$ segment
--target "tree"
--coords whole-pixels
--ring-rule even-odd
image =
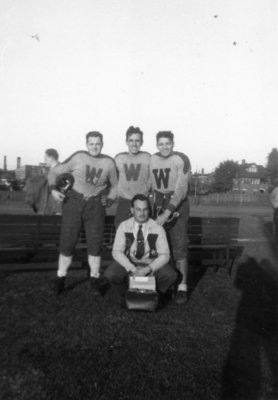
[[[273,185],[275,180],[278,178],[278,150],[277,148],[273,148],[267,157],[267,166],[266,164],[267,173],[270,179],[271,184]]]
[[[239,171],[239,167],[238,163],[232,160],[228,160],[221,162],[215,171],[215,183],[214,185],[215,191],[220,192],[226,192],[231,190],[233,185],[233,180],[237,175]]]

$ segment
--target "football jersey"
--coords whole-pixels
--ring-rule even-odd
[[[95,196],[102,192],[104,189],[109,188],[109,192],[108,197],[114,200],[117,196],[117,181],[118,183],[116,167],[113,159],[106,155],[100,154],[97,156],[92,156],[86,151],[78,151],[72,155],[62,163],[50,170],[48,177],[50,190],[55,189],[56,178],[63,173],[71,173],[74,178],[74,182],[73,189],[87,197]]]
[[[152,190],[156,190],[164,194],[172,194],[172,197],[167,207],[171,212],[179,206],[180,202],[186,198],[188,189],[188,183],[190,170],[191,168],[189,158],[185,154],[178,152],[172,152],[168,157],[164,157],[159,153],[152,155],[151,159],[150,170]]]
[[[115,161],[118,173],[119,180],[118,185],[118,196],[129,200],[133,198],[138,193],[146,195],[150,189],[150,163],[151,155],[146,152],[140,152],[134,155],[127,152],[116,154]]]

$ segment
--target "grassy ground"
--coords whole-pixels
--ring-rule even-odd
[[[277,325],[278,315],[278,272],[276,264],[276,254],[270,240],[271,208],[226,207],[192,207],[191,215],[238,215],[241,219],[239,238],[250,240],[241,242],[244,251],[234,267],[231,279],[223,268],[216,272],[199,266],[192,267],[190,276],[191,296],[187,306],[177,306],[171,303],[154,314],[128,312],[120,308],[113,293],[96,301],[92,297],[83,271],[75,270],[70,273],[68,280],[69,289],[57,299],[53,294],[54,271],[44,271],[10,274],[3,273],[0,282],[1,321],[0,334],[0,400],[23,400],[50,399],[56,400],[79,399],[135,399],[150,400],[154,399],[193,400],[212,399],[273,400],[278,398],[278,381],[278,363]]]

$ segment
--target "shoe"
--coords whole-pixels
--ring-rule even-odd
[[[90,286],[94,296],[97,297],[102,295],[101,289],[100,286],[100,282],[99,278],[91,277],[90,280]]]
[[[178,304],[183,304],[187,303],[188,299],[188,296],[187,291],[178,291],[176,296],[175,299],[175,303]]]
[[[56,295],[59,295],[60,294],[64,291],[65,287],[65,277],[57,277],[55,283],[55,291]]]

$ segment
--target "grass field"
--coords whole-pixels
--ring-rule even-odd
[[[190,281],[191,296],[187,306],[177,306],[171,302],[155,314],[128,312],[120,308],[113,293],[96,301],[91,295],[84,271],[76,270],[70,272],[68,280],[69,289],[57,299],[53,293],[53,282],[56,271],[37,271],[25,273],[2,273],[0,284],[1,317],[0,346],[0,400],[73,399],[108,400],[112,399],[177,400],[227,399],[270,400],[278,399],[278,342],[277,338],[278,306],[278,273],[276,252],[271,242],[271,209],[264,207],[234,207],[201,206],[192,208],[191,215],[237,215],[241,218],[239,235],[243,249],[241,257],[236,261],[231,279],[224,268],[215,272],[200,266],[191,266]]]

